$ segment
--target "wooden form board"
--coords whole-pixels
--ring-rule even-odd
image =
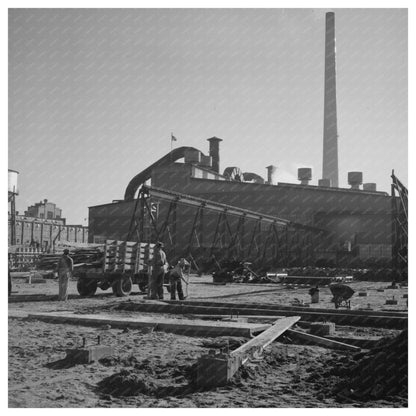
[[[310,344],[322,346],[327,348],[331,348],[343,350],[354,351],[360,351],[359,347],[351,345],[341,342],[332,340],[327,338],[314,335],[295,330],[288,329],[287,333],[294,338],[300,340],[305,341]]]
[[[68,313],[30,313],[28,318],[41,320],[46,322],[59,323],[64,323],[89,326],[97,326],[108,325],[119,328],[147,328],[151,327],[155,330],[169,332],[191,336],[219,336],[223,335],[249,337],[270,327],[268,324],[255,324],[232,322],[209,322],[201,320],[177,319],[173,319],[157,317],[143,317],[133,318],[96,315],[79,315]]]
[[[143,302],[136,302],[122,303],[117,307],[121,309],[135,311],[177,314],[196,314],[229,315],[259,315],[263,316],[267,315],[300,316],[302,321],[317,322],[332,322],[338,325],[349,325],[363,327],[375,327],[380,328],[403,329],[407,328],[408,324],[407,317],[397,316],[376,316],[349,314],[332,314],[332,309],[325,312],[312,312],[305,308],[301,311],[294,311],[285,309],[249,308],[243,307],[238,309],[232,305],[222,306],[216,306],[216,303],[212,303],[211,306],[201,306],[186,302],[178,303],[163,301],[163,304],[154,305]]]
[[[176,300],[165,300],[166,303],[175,304],[182,304],[199,306],[226,307],[244,312],[245,309],[256,309],[279,310],[306,312],[315,312],[335,314],[346,315],[375,316],[386,317],[390,316],[395,317],[407,317],[409,313],[405,312],[377,311],[355,310],[339,309],[317,308],[294,306],[279,304],[252,303],[222,302],[210,301],[188,300],[184,301]]]
[[[370,349],[376,347],[379,343],[382,337],[378,336],[365,336],[359,337],[349,336],[345,337],[335,336],[328,336],[324,338],[331,340],[336,341],[361,348],[362,349]]]

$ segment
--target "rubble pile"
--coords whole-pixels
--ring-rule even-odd
[[[343,362],[339,362],[326,373],[327,377],[336,376],[338,381],[333,390],[340,402],[357,401],[383,400],[394,401],[398,396],[407,399],[408,385],[408,331],[404,330],[396,338],[384,339],[374,348],[366,352],[355,354],[351,359],[347,359]]]
[[[156,386],[150,381],[148,377],[133,370],[127,369],[123,369],[118,373],[114,374],[106,378],[99,383],[99,387],[102,392],[108,394],[115,396],[130,396],[140,394],[152,395],[156,391]]]
[[[198,390],[196,384],[196,363],[188,364],[181,364],[175,360],[164,364],[151,362],[147,359],[139,361],[134,356],[123,360],[116,357],[112,357],[108,359],[101,359],[100,363],[108,367],[117,366],[121,365],[125,368],[118,372],[101,380],[98,384],[98,388],[101,393],[117,397],[144,395],[157,397],[176,396],[191,393]]]

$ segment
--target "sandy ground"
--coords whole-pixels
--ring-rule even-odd
[[[110,327],[94,328],[74,325],[52,324],[23,318],[30,311],[69,311],[95,313],[111,313],[124,316],[130,313],[113,310],[119,302],[127,300],[99,290],[94,298],[74,298],[62,303],[51,301],[9,303],[9,407],[228,407],[399,407],[407,405],[404,399],[341,403],[331,392],[331,386],[337,380],[322,376],[327,369],[343,360],[351,359],[352,354],[314,346],[305,346],[285,343],[284,337],[267,350],[263,360],[244,369],[229,386],[198,392],[194,384],[195,364],[199,356],[208,352],[207,341],[212,339],[183,336],[165,333],[115,329]],[[309,303],[308,287],[239,284],[213,285],[210,276],[191,277],[190,298],[229,302],[273,303],[290,304],[295,298]],[[355,282],[350,285],[356,292],[351,301],[353,309],[370,307],[374,309],[407,310],[406,300],[407,288],[378,290],[387,287],[386,283]],[[66,348],[75,348],[85,336],[88,345],[94,345],[99,334],[103,344],[115,346],[114,356],[89,365],[70,365],[64,360]],[[108,377],[123,371],[145,381],[147,388],[133,396],[122,396],[108,388]],[[26,280],[14,277],[13,298],[29,294],[56,294],[58,289],[57,281],[29,285]],[[397,331],[388,330],[340,327],[336,330],[342,335],[394,335]],[[330,289],[321,288],[321,302],[315,306],[332,308]],[[394,297],[398,300],[398,305],[385,305],[385,300]],[[70,282],[70,293],[76,295],[76,282]],[[143,295],[135,294],[129,297],[132,301],[142,299]],[[360,297],[357,293],[365,290],[368,296]],[[245,341],[240,339],[228,339],[235,343]]]

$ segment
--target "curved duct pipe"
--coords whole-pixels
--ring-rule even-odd
[[[257,183],[264,184],[265,181],[264,178],[259,175],[255,173],[249,172],[244,172],[243,175],[244,181],[247,182],[254,181],[254,183]]]
[[[199,151],[198,149],[191,147],[184,146],[174,149],[161,158],[144,170],[131,179],[126,189],[124,197],[124,201],[129,201],[134,200],[135,195],[139,187],[147,181],[151,176],[152,169],[159,167],[167,166],[180,159],[184,157],[186,151],[191,150]]]

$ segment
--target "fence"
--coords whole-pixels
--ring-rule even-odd
[[[40,249],[33,248],[29,247],[16,247],[13,253],[10,254],[10,266],[11,270],[18,271],[26,271],[34,268],[40,257],[44,252]]]

